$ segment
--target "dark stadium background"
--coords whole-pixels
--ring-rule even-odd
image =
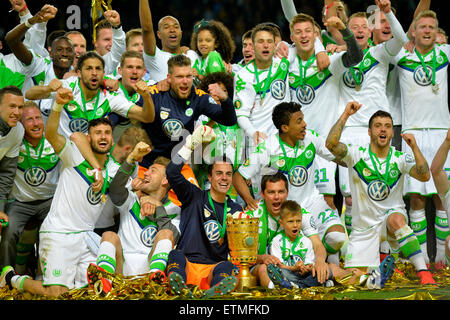
[[[154,25],[162,16],[170,14],[176,17],[180,20],[183,32],[182,45],[189,45],[193,24],[200,19],[217,19],[223,22],[230,30],[235,39],[237,47],[234,60],[238,61],[241,57],[240,37],[244,32],[260,22],[271,21],[276,23],[282,28],[284,40],[289,40],[288,22],[284,17],[281,7],[280,1],[274,0],[159,0],[150,2]],[[27,4],[31,12],[35,13],[46,3],[52,4],[58,8],[57,17],[48,23],[48,32],[60,29],[67,30],[66,21],[70,14],[66,13],[69,6],[78,5],[81,9],[81,30],[85,35],[88,41],[88,49],[92,48],[91,43],[92,27],[91,14],[91,0],[28,0]],[[139,0],[112,0],[112,8],[120,13],[123,26],[125,31],[139,26],[138,8]],[[392,6],[397,9],[397,16],[406,31],[411,22],[413,14],[419,0],[392,0]],[[17,12],[8,13],[10,5],[8,0],[1,0],[1,7],[0,40],[4,39],[6,33],[18,23]],[[321,24],[320,12],[323,5],[323,0],[294,0],[297,11],[311,14]],[[444,0],[433,0],[430,8],[437,12],[441,27],[450,34],[450,23],[444,14]],[[375,4],[375,0],[346,0],[350,12],[365,11],[369,5]],[[3,42],[3,48],[1,52],[5,54],[11,52]]]

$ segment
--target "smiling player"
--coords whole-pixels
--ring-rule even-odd
[[[346,163],[349,171],[353,202],[352,221],[352,231],[350,235],[345,262],[345,267],[357,267],[364,270],[379,266],[379,248],[381,241],[387,240],[393,250],[397,251],[401,250],[404,255],[415,266],[421,284],[434,284],[435,282],[427,268],[418,240],[413,231],[407,224],[408,220],[403,199],[403,190],[404,178],[406,173],[420,181],[427,181],[431,178],[427,162],[421,152],[412,134],[403,134],[402,138],[410,147],[414,155],[403,153],[390,146],[393,135],[393,123],[391,115],[384,111],[377,111],[370,117],[368,133],[371,142],[367,144],[345,144],[339,141],[344,127],[348,118],[357,112],[362,106],[357,102],[349,102],[345,110],[328,135],[326,142],[327,148],[340,160]]]

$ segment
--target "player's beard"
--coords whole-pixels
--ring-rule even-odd
[[[101,84],[100,81],[97,81],[96,85],[92,85],[90,81],[85,79],[86,78],[83,78],[81,79],[86,89],[87,88],[89,90],[94,91],[99,89]]]
[[[110,152],[111,148],[111,144],[106,148],[105,149],[101,149],[97,147],[97,145],[91,142],[91,148],[94,153],[101,154],[106,154]]]

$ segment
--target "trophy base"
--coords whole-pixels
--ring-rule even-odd
[[[252,288],[256,287],[257,281],[256,282],[256,277],[251,274],[248,265],[244,266],[240,266],[240,271],[238,275],[239,281],[236,290],[241,292],[245,290],[245,288]]]

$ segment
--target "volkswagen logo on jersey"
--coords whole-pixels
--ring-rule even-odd
[[[302,87],[303,86],[299,86],[296,90],[296,95],[297,99],[302,103],[300,104],[309,104],[314,100],[315,96],[315,91],[313,87],[307,84]]]
[[[27,169],[26,169],[24,173],[24,178],[27,184],[31,186],[36,187],[40,185],[45,181],[47,174],[45,170],[40,167],[31,167]]]
[[[141,232],[140,235],[140,239],[143,244],[147,247],[152,248],[154,240],[155,237],[158,231],[156,226],[152,225],[148,225],[150,226],[146,226]]]
[[[92,190],[92,186],[90,186],[87,191],[86,194],[86,195],[88,202],[92,205],[97,205],[101,200],[102,194],[99,190],[99,192],[95,192]]]
[[[279,79],[273,82],[270,87],[270,90],[273,97],[278,100],[282,100],[285,96],[286,92],[286,85],[284,81]]]
[[[295,265],[297,262],[302,261],[303,261],[302,257],[299,255],[293,255],[292,258],[293,265]]]
[[[350,88],[354,88],[356,87],[356,83],[350,70],[347,70],[343,75],[343,81],[346,86]],[[360,72],[358,69],[354,69],[355,77],[358,77],[356,78],[361,79],[361,83],[363,83],[364,79],[364,73]]]
[[[208,239],[211,243],[217,242],[220,238],[219,228],[218,225],[217,221],[213,220],[208,220],[208,221],[204,223],[204,229]]]
[[[293,167],[289,172],[289,180],[292,185],[296,187],[300,187],[306,183],[308,177],[308,173],[306,168],[298,165],[298,166]]]
[[[88,128],[88,122],[86,119],[82,118],[76,118],[78,119],[74,119],[70,120],[69,125],[69,129],[73,132],[81,132],[86,133]]]
[[[371,182],[368,186],[368,191],[367,191],[370,198],[375,201],[380,201],[384,200],[388,197],[390,193],[390,189],[388,185],[383,181],[377,180]]]
[[[163,124],[163,129],[166,135],[170,138],[176,138],[180,136],[181,136],[184,127],[181,121],[177,119],[167,119]]]
[[[413,77],[416,83],[421,86],[427,86],[431,84],[431,77],[428,76],[427,73],[423,67],[424,66],[419,66],[415,69]],[[433,71],[431,67],[429,66],[427,66],[428,74],[431,75],[433,74]]]

